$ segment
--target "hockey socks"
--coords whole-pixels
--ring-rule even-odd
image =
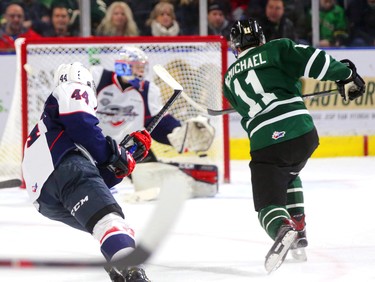
[[[101,251],[108,262],[116,256],[120,256],[130,252],[135,248],[134,231],[127,225],[122,217],[115,213],[110,213],[112,214],[108,214],[98,221],[93,230],[93,235],[100,243],[101,247]]]

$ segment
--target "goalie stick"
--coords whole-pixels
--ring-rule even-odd
[[[168,85],[173,88],[174,88],[175,83],[177,82],[162,65],[158,64],[153,67],[153,69],[158,76]],[[202,113],[206,113],[207,115],[207,107],[196,102],[183,91],[181,93],[182,98],[183,98],[193,107],[198,111]]]
[[[151,256],[167,233],[172,226],[182,208],[182,204],[188,196],[188,192],[184,183],[168,183],[161,191],[157,205],[148,223],[143,231],[144,236],[140,240],[135,249],[129,254],[109,263],[102,260],[89,262],[82,261],[50,260],[26,259],[0,259],[0,266],[17,267],[27,266],[30,267],[103,267],[108,269],[112,267],[121,268],[142,264]],[[153,67],[158,76],[165,81],[173,88],[174,92],[163,107],[147,127],[148,132],[152,132],[165,114],[182,92],[183,88],[167,71],[163,72],[158,70],[158,64]],[[132,138],[128,135],[120,142],[121,146],[125,144]]]
[[[333,95],[338,94],[338,89],[332,89],[328,90],[322,91],[303,95],[302,96],[303,99],[309,98],[313,98],[318,96],[321,97]],[[220,110],[216,110],[207,108],[207,113],[212,116],[216,116],[228,114],[236,112],[237,111],[233,108],[231,108]]]

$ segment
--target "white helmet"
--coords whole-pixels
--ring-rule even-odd
[[[91,73],[82,63],[78,62],[73,62],[75,63],[67,64],[61,64],[57,69],[55,72],[54,77],[54,83],[56,87],[61,84],[67,82],[74,82],[89,86],[90,87],[94,90],[94,93],[96,93],[96,89],[92,74]]]
[[[119,54],[118,59],[115,60],[115,71],[117,75],[123,77],[126,81],[131,81],[135,79],[139,80],[143,80],[146,71],[148,66],[148,58],[144,52],[140,49],[136,47],[125,47]]]

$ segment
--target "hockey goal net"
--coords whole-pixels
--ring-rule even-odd
[[[89,67],[93,65],[100,65],[109,70],[114,70],[114,61],[120,50],[127,46],[136,46],[145,52],[149,60],[149,68],[145,78],[154,82],[160,87],[164,102],[170,97],[173,92],[171,88],[158,78],[152,69],[153,65],[161,63],[183,87],[185,93],[197,103],[215,109],[223,109],[222,82],[223,75],[227,67],[227,44],[225,40],[219,37],[131,37],[127,38],[107,37],[97,37],[95,38],[65,38],[61,39],[51,38],[17,42],[17,60],[20,79],[20,94],[15,93],[12,114],[16,116],[8,121],[14,123],[7,126],[12,132],[4,133],[4,139],[13,140],[8,144],[1,144],[0,151],[0,162],[6,166],[11,161],[6,158],[11,158],[14,164],[8,173],[15,175],[19,172],[22,155],[22,148],[28,134],[40,117],[46,97],[50,94],[54,87],[53,82],[54,71],[60,64],[78,61]],[[189,153],[179,154],[171,147],[153,142],[152,150],[160,160],[168,162],[204,163],[217,164],[222,182],[229,182],[229,169],[228,122],[226,117],[210,117],[210,123],[216,128],[215,139],[208,151],[198,154]],[[195,107],[180,96],[169,112],[181,121],[200,115],[207,115]],[[20,128],[18,122],[22,123],[22,132],[13,132]],[[12,150],[12,156],[8,153]]]

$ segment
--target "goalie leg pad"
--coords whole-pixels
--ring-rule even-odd
[[[132,179],[134,186],[136,196],[138,201],[153,200],[157,198],[160,190],[163,186],[167,185],[167,182],[175,183],[178,179],[181,182],[187,183],[188,187],[189,194],[191,194],[191,190],[193,179],[178,169],[177,167],[162,163],[158,162],[153,162],[151,163],[139,163],[136,168],[132,174]]]
[[[216,195],[218,191],[218,168],[216,165],[204,164],[180,163],[173,162],[168,164],[178,167],[182,171],[193,178],[194,180],[192,188],[192,197],[212,197]]]
[[[190,197],[212,197],[216,195],[218,191],[218,168],[214,165],[183,163],[162,163],[142,163],[138,164],[132,175],[132,178],[135,190],[137,201],[151,200],[156,199],[158,195],[155,191],[159,191],[162,186],[167,182],[176,182],[177,179],[180,179],[187,184]]]

